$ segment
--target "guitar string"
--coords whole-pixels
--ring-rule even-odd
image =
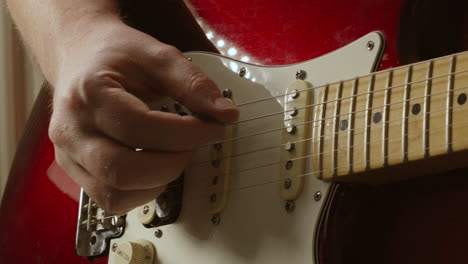
[[[368,96],[368,95],[380,92],[384,92],[392,89],[406,86],[425,82],[429,80],[433,81],[433,80],[441,78],[449,77],[468,72],[468,69],[463,71],[453,72],[453,73],[435,76],[430,78],[427,78],[422,80],[414,81],[402,84],[383,88],[383,89],[374,90],[369,92],[353,95],[319,103],[316,103],[304,106],[299,107],[295,108],[298,110],[313,107],[338,101],[343,100],[349,99],[361,96]],[[288,113],[293,111],[293,109],[271,113],[264,115],[242,120],[227,124],[224,126],[232,126],[247,122],[269,117],[282,114]],[[341,81],[336,83],[328,84],[315,88],[324,88],[328,86],[330,87],[342,83],[348,82],[352,82],[357,79],[349,79],[351,80]],[[286,121],[293,120],[293,118],[289,119],[284,120]],[[356,78],[360,80],[360,77]]]
[[[224,159],[227,158],[235,158],[259,152],[276,148],[280,148],[285,147],[287,143],[279,145],[271,146],[259,149],[252,150],[250,151],[232,155],[228,155],[220,157]],[[408,122],[408,126],[415,122],[421,122],[424,117],[422,116],[409,116],[402,118],[393,119],[386,122],[387,124],[402,123],[407,119],[413,118],[414,119]],[[357,131],[371,128],[375,126],[381,127],[384,123],[383,121],[382,123],[374,124],[371,123],[368,125],[357,127],[353,129],[347,129],[343,131],[334,132],[330,137],[337,135],[341,133],[348,133],[349,130],[356,132]],[[295,144],[303,142],[308,141],[313,144],[314,143],[325,135],[317,137],[311,137],[303,139],[289,142]],[[447,108],[445,108],[428,112],[428,114],[432,114],[445,112],[449,110],[457,109],[462,107],[465,105],[460,105]],[[188,165],[192,166],[196,166],[211,162],[214,160],[206,160],[202,161],[197,161]],[[309,130],[313,130],[320,126],[320,124],[312,126]],[[396,127],[402,127],[397,125],[389,125],[388,129]],[[378,140],[374,142],[379,142],[382,140]],[[402,137],[400,134],[398,138]],[[388,139],[393,139],[392,137]],[[465,88],[464,89],[468,88],[468,86]]]
[[[344,116],[354,115],[355,120],[356,119],[356,115],[361,113],[366,114],[366,112],[375,109],[379,109],[394,105],[408,103],[415,100],[423,99],[427,97],[435,97],[439,95],[443,95],[448,93],[453,92],[459,91],[468,88],[468,86],[463,86],[465,87],[455,88],[451,90],[432,94],[413,98],[396,102],[389,104],[384,104],[381,106],[377,106],[367,109],[356,111],[351,112],[325,118],[305,122],[297,124],[293,124],[297,127],[303,126],[312,123],[312,131],[321,124],[315,124],[320,122]],[[243,136],[231,138],[232,139],[223,140],[210,144],[205,144],[200,146],[199,149],[209,147],[209,148],[213,147],[213,144],[217,144],[229,142],[233,142],[241,140],[278,131],[279,131],[284,129],[288,127],[282,126],[283,127],[271,129]],[[404,120],[402,117],[397,119],[390,120],[387,122],[399,121]],[[360,127],[354,129],[366,128],[368,127]],[[445,112],[447,108],[440,110]],[[336,134],[341,132],[335,132],[332,136]],[[408,119],[410,116],[408,114]],[[311,137],[307,139],[312,139]],[[431,112],[427,113],[430,114]]]
[[[415,67],[421,65],[437,61],[441,61],[441,60],[454,57],[456,59],[460,56],[461,56],[465,55],[468,51],[464,51],[466,52],[462,52],[445,56],[437,58],[427,60],[415,63],[409,65],[405,65],[384,70],[376,72],[372,72],[366,75],[363,75],[357,78],[362,78],[371,77],[372,75],[388,73],[388,72],[393,71],[399,70],[411,67]],[[247,102],[239,104],[238,106],[240,107],[251,104],[256,103],[263,101],[275,99],[280,98],[286,95],[291,95],[294,93],[289,93],[289,94],[274,96],[267,97]],[[327,84],[316,87],[312,87],[308,89],[304,90],[305,91],[313,90],[316,89],[320,88],[324,88]],[[334,84],[339,83],[340,81],[336,82],[331,84]],[[349,81],[354,79],[349,79],[345,81]]]
[[[283,163],[284,161],[281,161],[273,163],[265,164],[255,167],[245,169],[241,170],[231,170],[229,174],[231,177],[236,176],[240,176],[240,174],[249,171],[257,169],[271,166]],[[329,152],[324,151],[324,152],[319,153],[296,158],[293,160],[297,160],[312,157],[315,155],[322,155],[331,153],[331,151]],[[442,130],[446,129],[446,126],[439,126],[441,127],[434,128],[429,131],[429,136],[439,132],[438,130]],[[338,147],[337,150],[355,149],[354,148],[364,147],[364,144],[360,145],[356,145],[349,147],[346,146]],[[417,131],[413,133],[409,133],[405,134],[407,137],[411,137],[413,135],[420,135]],[[448,145],[446,144],[439,144],[441,145],[430,146],[426,148],[428,149],[439,146],[443,147]],[[393,154],[412,153],[413,152],[406,152],[394,151]],[[226,175],[226,173],[221,174],[217,174],[211,177],[221,177]],[[460,125],[467,124],[468,121],[461,123],[455,125]],[[388,138],[389,142],[390,139],[401,138],[399,137]],[[179,186],[182,184],[174,184],[173,187]],[[393,153],[389,153],[386,157],[390,157]],[[381,142],[381,140],[375,140],[374,142]],[[317,171],[317,173],[326,171],[324,170],[320,171]],[[278,180],[274,182],[279,182],[283,180]],[[288,179],[294,178],[296,176],[293,176]],[[193,167],[189,167],[189,169],[193,169]],[[454,125],[450,125],[451,127],[456,126]],[[454,143],[449,143],[452,145]],[[468,139],[463,139],[466,140]],[[366,162],[368,161],[363,161]]]
[[[329,151],[324,151],[320,153],[315,153],[306,155],[299,157],[293,158],[286,160],[281,160],[277,162],[270,163],[257,166],[240,170],[230,170],[229,173],[230,175],[234,175],[237,173],[242,173],[269,166],[281,164],[285,164],[289,160],[294,161],[308,158],[312,158],[317,155],[326,155],[331,154],[334,150]],[[343,147],[338,146],[336,150],[345,150],[359,148],[363,147],[368,143],[364,142],[363,144],[357,144],[349,147],[347,146],[341,146]],[[433,128],[429,131],[429,135],[434,134],[438,131],[446,128],[446,126],[440,126],[442,127]],[[420,135],[421,131],[416,131],[412,133],[407,133],[403,135],[409,137],[411,136]],[[386,139],[390,142],[391,140],[400,139],[402,135],[399,135],[395,137],[390,137]],[[382,139],[377,139],[379,140],[370,141],[369,144],[372,143],[382,142]],[[452,125],[452,127],[456,125],[462,125],[468,123],[468,121]],[[198,164],[187,167],[192,168],[203,164]],[[222,177],[228,173],[224,173],[216,176]],[[316,139],[312,139],[312,144]],[[441,110],[444,111],[446,110]],[[391,126],[394,127],[396,126]]]
[[[211,203],[211,195],[218,195],[226,193],[230,194],[232,193],[273,184],[283,183],[287,179],[274,179],[276,180],[265,181],[258,183],[240,187],[230,188],[226,190],[218,191],[212,191],[206,190],[201,193],[191,194],[193,193],[185,193],[184,198],[177,202],[171,205],[174,206],[183,205],[184,200],[188,200],[193,203],[193,202],[206,201],[207,203]],[[327,172],[325,169],[320,171],[308,172],[286,178],[293,181],[293,180],[315,176],[323,172]],[[393,152],[384,157],[388,159],[392,158],[394,154],[398,155],[402,155],[403,152]],[[404,152],[408,157],[411,154],[420,152],[422,150],[415,150],[413,151],[408,151]],[[446,143],[425,148],[430,150],[430,148],[441,147],[445,147],[447,144]],[[331,183],[337,179],[344,176],[336,176],[328,181],[324,181]],[[347,168],[349,166],[345,164],[346,165],[336,167],[336,170],[343,168]],[[177,187],[183,184],[175,184],[170,187]],[[215,187],[210,185],[205,188],[208,189]],[[467,142],[468,138],[459,143]],[[362,165],[368,161],[363,162],[358,164]],[[375,179],[380,180],[376,176]],[[112,217],[111,215],[106,217]]]
[[[291,95],[289,94],[279,96],[266,98],[258,100],[245,103],[238,105],[238,107],[244,106],[250,104],[251,104],[265,100],[269,100],[281,97]],[[389,69],[385,71],[381,71],[376,73],[372,73],[368,75],[362,76],[361,77],[361,78],[370,76],[374,74],[379,74],[392,71],[393,70],[397,70],[401,68],[408,67],[408,66],[404,66],[400,67]],[[232,192],[236,190],[240,190],[248,188],[252,188],[256,186],[254,185],[250,186],[248,186],[243,188],[233,189],[228,190],[228,192]],[[438,60],[450,57],[465,54],[463,53],[465,52],[454,55],[450,55],[445,57],[438,58]],[[419,64],[423,64],[428,62],[432,60],[427,60],[429,61],[422,61],[424,62],[417,63],[410,65],[411,66],[415,66]],[[260,186],[272,183],[275,183],[284,180],[277,180],[277,181],[266,183],[259,184]],[[309,174],[304,174],[302,175],[294,176],[296,177],[305,177]],[[320,172],[313,172],[310,176]],[[316,89],[320,87],[318,87],[313,87],[313,89]],[[319,88],[327,87],[324,85]],[[440,146],[446,146],[446,144],[444,144]],[[407,155],[411,152],[406,152]],[[452,74],[448,74],[450,75],[454,74],[453,72]],[[390,155],[389,153],[388,158]],[[431,133],[430,131],[429,134]]]
[[[206,147],[215,144],[238,140],[239,139],[243,139],[247,137],[254,136],[261,134],[272,132],[282,129],[287,127],[283,127],[281,128],[277,128],[273,130],[269,130],[256,133],[253,134],[240,137],[236,137],[222,140],[205,144],[201,145],[200,147]],[[352,96],[346,97],[339,99],[313,104],[297,108],[298,110],[306,108],[309,108],[321,105],[326,105],[329,103],[338,102],[342,102],[340,101],[353,98],[357,98],[358,95],[354,96]],[[444,91],[446,92],[442,92],[428,95],[423,97],[413,98],[403,101],[396,102],[389,104],[385,104],[382,106],[390,106],[404,102],[422,98],[429,97],[443,93],[447,93],[449,91]],[[287,111],[281,112],[281,114],[283,113],[290,112],[293,110],[289,110]],[[361,94],[358,96],[371,94],[371,92],[365,94]],[[463,89],[467,87],[463,87],[461,88],[455,88],[458,89]],[[293,120],[294,119],[289,119],[287,120],[282,120],[285,121]],[[406,86],[407,85],[402,85],[398,87]],[[362,110],[359,112],[365,111],[367,110]],[[301,123],[303,124],[301,125],[305,124],[307,123]],[[468,70],[466,71],[463,72],[468,72]],[[329,118],[333,118],[335,117],[331,117]]]

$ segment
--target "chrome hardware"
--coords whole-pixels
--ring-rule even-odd
[[[296,130],[297,130],[296,126],[291,124],[292,125],[287,126],[287,127],[286,129],[289,134],[295,134]]]
[[[294,211],[295,207],[295,202],[293,201],[286,201],[285,206],[285,208],[286,212],[291,213]]]
[[[148,205],[145,205],[143,209],[143,214],[146,214],[144,215],[148,214],[149,210],[150,209]]]
[[[367,41],[366,47],[369,51],[373,50],[375,46],[375,43],[373,41],[369,41],[368,43]]]
[[[322,197],[322,195],[321,191],[317,191],[314,195],[314,200],[316,201],[320,201]]]
[[[246,73],[246,68],[242,67],[241,69],[240,67],[239,73],[238,73],[240,77],[244,77]]]
[[[161,238],[163,234],[162,230],[158,229],[154,232],[155,237],[157,238]]]
[[[192,58],[191,57],[187,57],[187,60],[190,62],[192,62]]]
[[[231,98],[232,96],[232,90],[228,89],[224,89],[222,93],[225,98]]]
[[[116,227],[120,227],[124,226],[125,222],[124,218],[119,216],[113,216],[111,219],[111,224]]]
[[[77,227],[76,231],[75,250],[78,256],[91,257],[104,254],[110,247],[109,243],[110,239],[118,237],[123,234],[125,225],[125,216],[113,216],[108,214],[101,208],[81,189]]]
[[[288,160],[286,163],[285,167],[287,168],[285,169],[289,169],[288,170],[292,168],[293,166],[293,161],[292,160]]]
[[[295,144],[290,142],[287,142],[285,145],[285,150],[289,152],[290,152],[294,151],[295,147]]]
[[[117,243],[113,243],[112,247],[112,251],[115,252],[117,252],[115,251],[119,248],[118,247]]]
[[[306,72],[303,70],[298,70],[295,75],[296,79],[300,80],[304,80],[306,76]]]

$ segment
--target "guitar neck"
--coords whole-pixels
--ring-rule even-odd
[[[367,76],[328,85],[321,92],[314,110],[315,115],[313,133],[313,163],[318,176],[325,180],[346,180],[359,173],[448,154],[468,149],[468,141],[464,132],[468,130],[468,105],[467,101],[468,83],[468,51],[450,56],[375,73]]]

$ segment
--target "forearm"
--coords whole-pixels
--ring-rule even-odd
[[[6,0],[11,14],[24,40],[31,49],[37,60],[46,78],[50,81],[56,79],[57,70],[60,66],[63,56],[66,56],[66,52],[70,47],[79,43],[81,38],[95,28],[91,25],[97,21],[120,21],[117,0],[10,0]]]

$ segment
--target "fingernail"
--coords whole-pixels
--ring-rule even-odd
[[[236,107],[233,101],[227,98],[222,97],[215,99],[215,104],[218,108],[223,109],[235,109]]]

